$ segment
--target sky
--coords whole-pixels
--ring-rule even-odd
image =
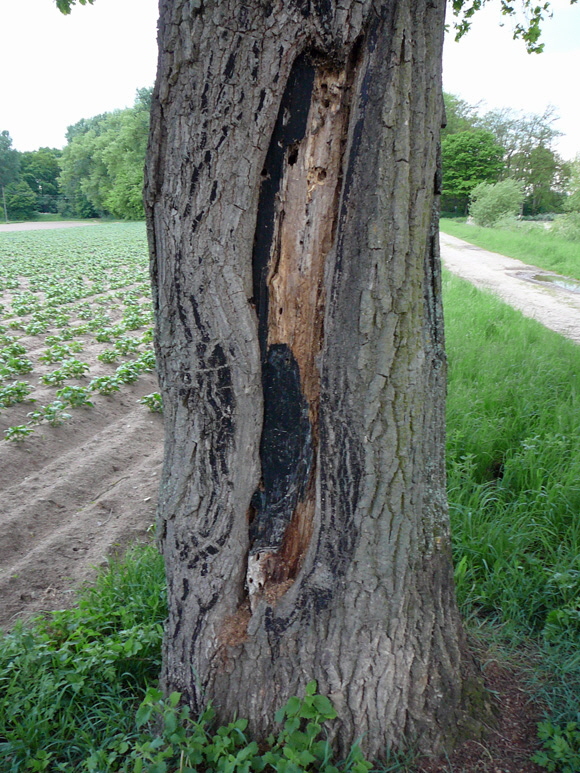
[[[8,130],[13,140],[13,147],[21,151],[34,150],[40,147],[64,147],[66,128],[81,119],[133,105],[137,88],[153,86],[155,77],[157,52],[156,47],[157,0],[95,0],[95,5],[75,6],[71,14],[65,17],[57,10],[53,0],[0,0],[0,131]]]
[[[443,81],[445,90],[462,98],[471,104],[481,103],[479,113],[496,108],[509,108],[526,113],[542,114],[549,105],[554,106],[560,118],[553,126],[564,134],[555,144],[555,149],[566,159],[573,159],[580,151],[580,3],[571,6],[567,0],[552,0],[553,18],[544,21],[542,39],[546,45],[542,54],[527,54],[522,40],[514,40],[509,19],[500,15],[498,2],[491,3],[473,16],[473,27],[459,42],[455,42],[452,35],[448,35],[445,44],[443,66]]]
[[[133,105],[137,88],[152,86],[155,79],[157,0],[96,0],[93,6],[76,6],[70,16],[63,16],[57,11],[53,0],[0,0],[0,131],[8,129],[16,149],[22,151],[64,146],[66,128],[81,119]],[[545,51],[542,55],[527,54],[523,42],[513,40],[509,22],[499,14],[499,0],[493,0],[475,16],[472,30],[458,43],[448,34],[444,54],[444,89],[472,104],[480,104],[479,112],[508,106],[523,113],[543,113],[548,106],[553,105],[561,119],[554,125],[565,135],[558,140],[556,148],[564,158],[571,159],[580,151],[580,3],[570,7],[568,0],[552,0],[555,16],[544,24]]]

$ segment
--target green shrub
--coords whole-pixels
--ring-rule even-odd
[[[571,212],[565,215],[562,215],[556,218],[551,226],[551,230],[553,234],[572,242],[580,242],[580,212]]]
[[[524,197],[520,184],[511,178],[508,178],[495,184],[481,183],[471,191],[469,212],[477,225],[486,226],[493,226],[499,219],[511,216],[515,216],[519,213]]]

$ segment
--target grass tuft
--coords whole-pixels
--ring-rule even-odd
[[[29,770],[44,770],[43,762],[49,754],[50,770],[75,770],[86,758],[109,745],[114,738],[136,738],[135,713],[148,688],[158,680],[163,622],[166,614],[164,573],[161,558],[152,546],[133,549],[122,562],[113,562],[98,578],[95,585],[82,593],[77,608],[55,612],[26,625],[20,625],[0,638],[0,769],[8,773]]]

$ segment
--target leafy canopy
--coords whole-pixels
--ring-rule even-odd
[[[443,174],[442,195],[448,199],[453,199],[455,204],[463,211],[467,208],[469,196],[474,187],[483,182],[495,182],[500,176],[504,166],[503,159],[503,148],[495,139],[492,133],[482,128],[470,131],[464,131],[446,136],[442,142],[442,158]]]
[[[67,15],[71,13],[72,7],[76,4],[77,0],[61,0],[56,0],[56,4],[59,11],[64,14]],[[81,5],[93,4],[95,0],[78,0]]]
[[[8,131],[4,130],[0,132],[0,188],[18,179],[19,171],[19,155],[17,151],[12,148],[12,140]]]

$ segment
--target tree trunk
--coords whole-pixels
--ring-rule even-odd
[[[165,407],[166,450],[159,509],[159,536],[166,561],[170,610],[165,639],[163,682],[198,710],[210,698],[222,717],[245,716],[258,736],[270,732],[275,710],[311,680],[332,700],[341,718],[334,730],[342,750],[358,738],[371,758],[411,740],[432,750],[466,732],[465,688],[471,677],[454,597],[444,475],[444,402],[445,376],[437,228],[438,142],[442,111],[440,67],[445,0],[247,0],[161,0],[159,72],[155,91],[146,181],[146,198],[157,321],[158,366]]]

